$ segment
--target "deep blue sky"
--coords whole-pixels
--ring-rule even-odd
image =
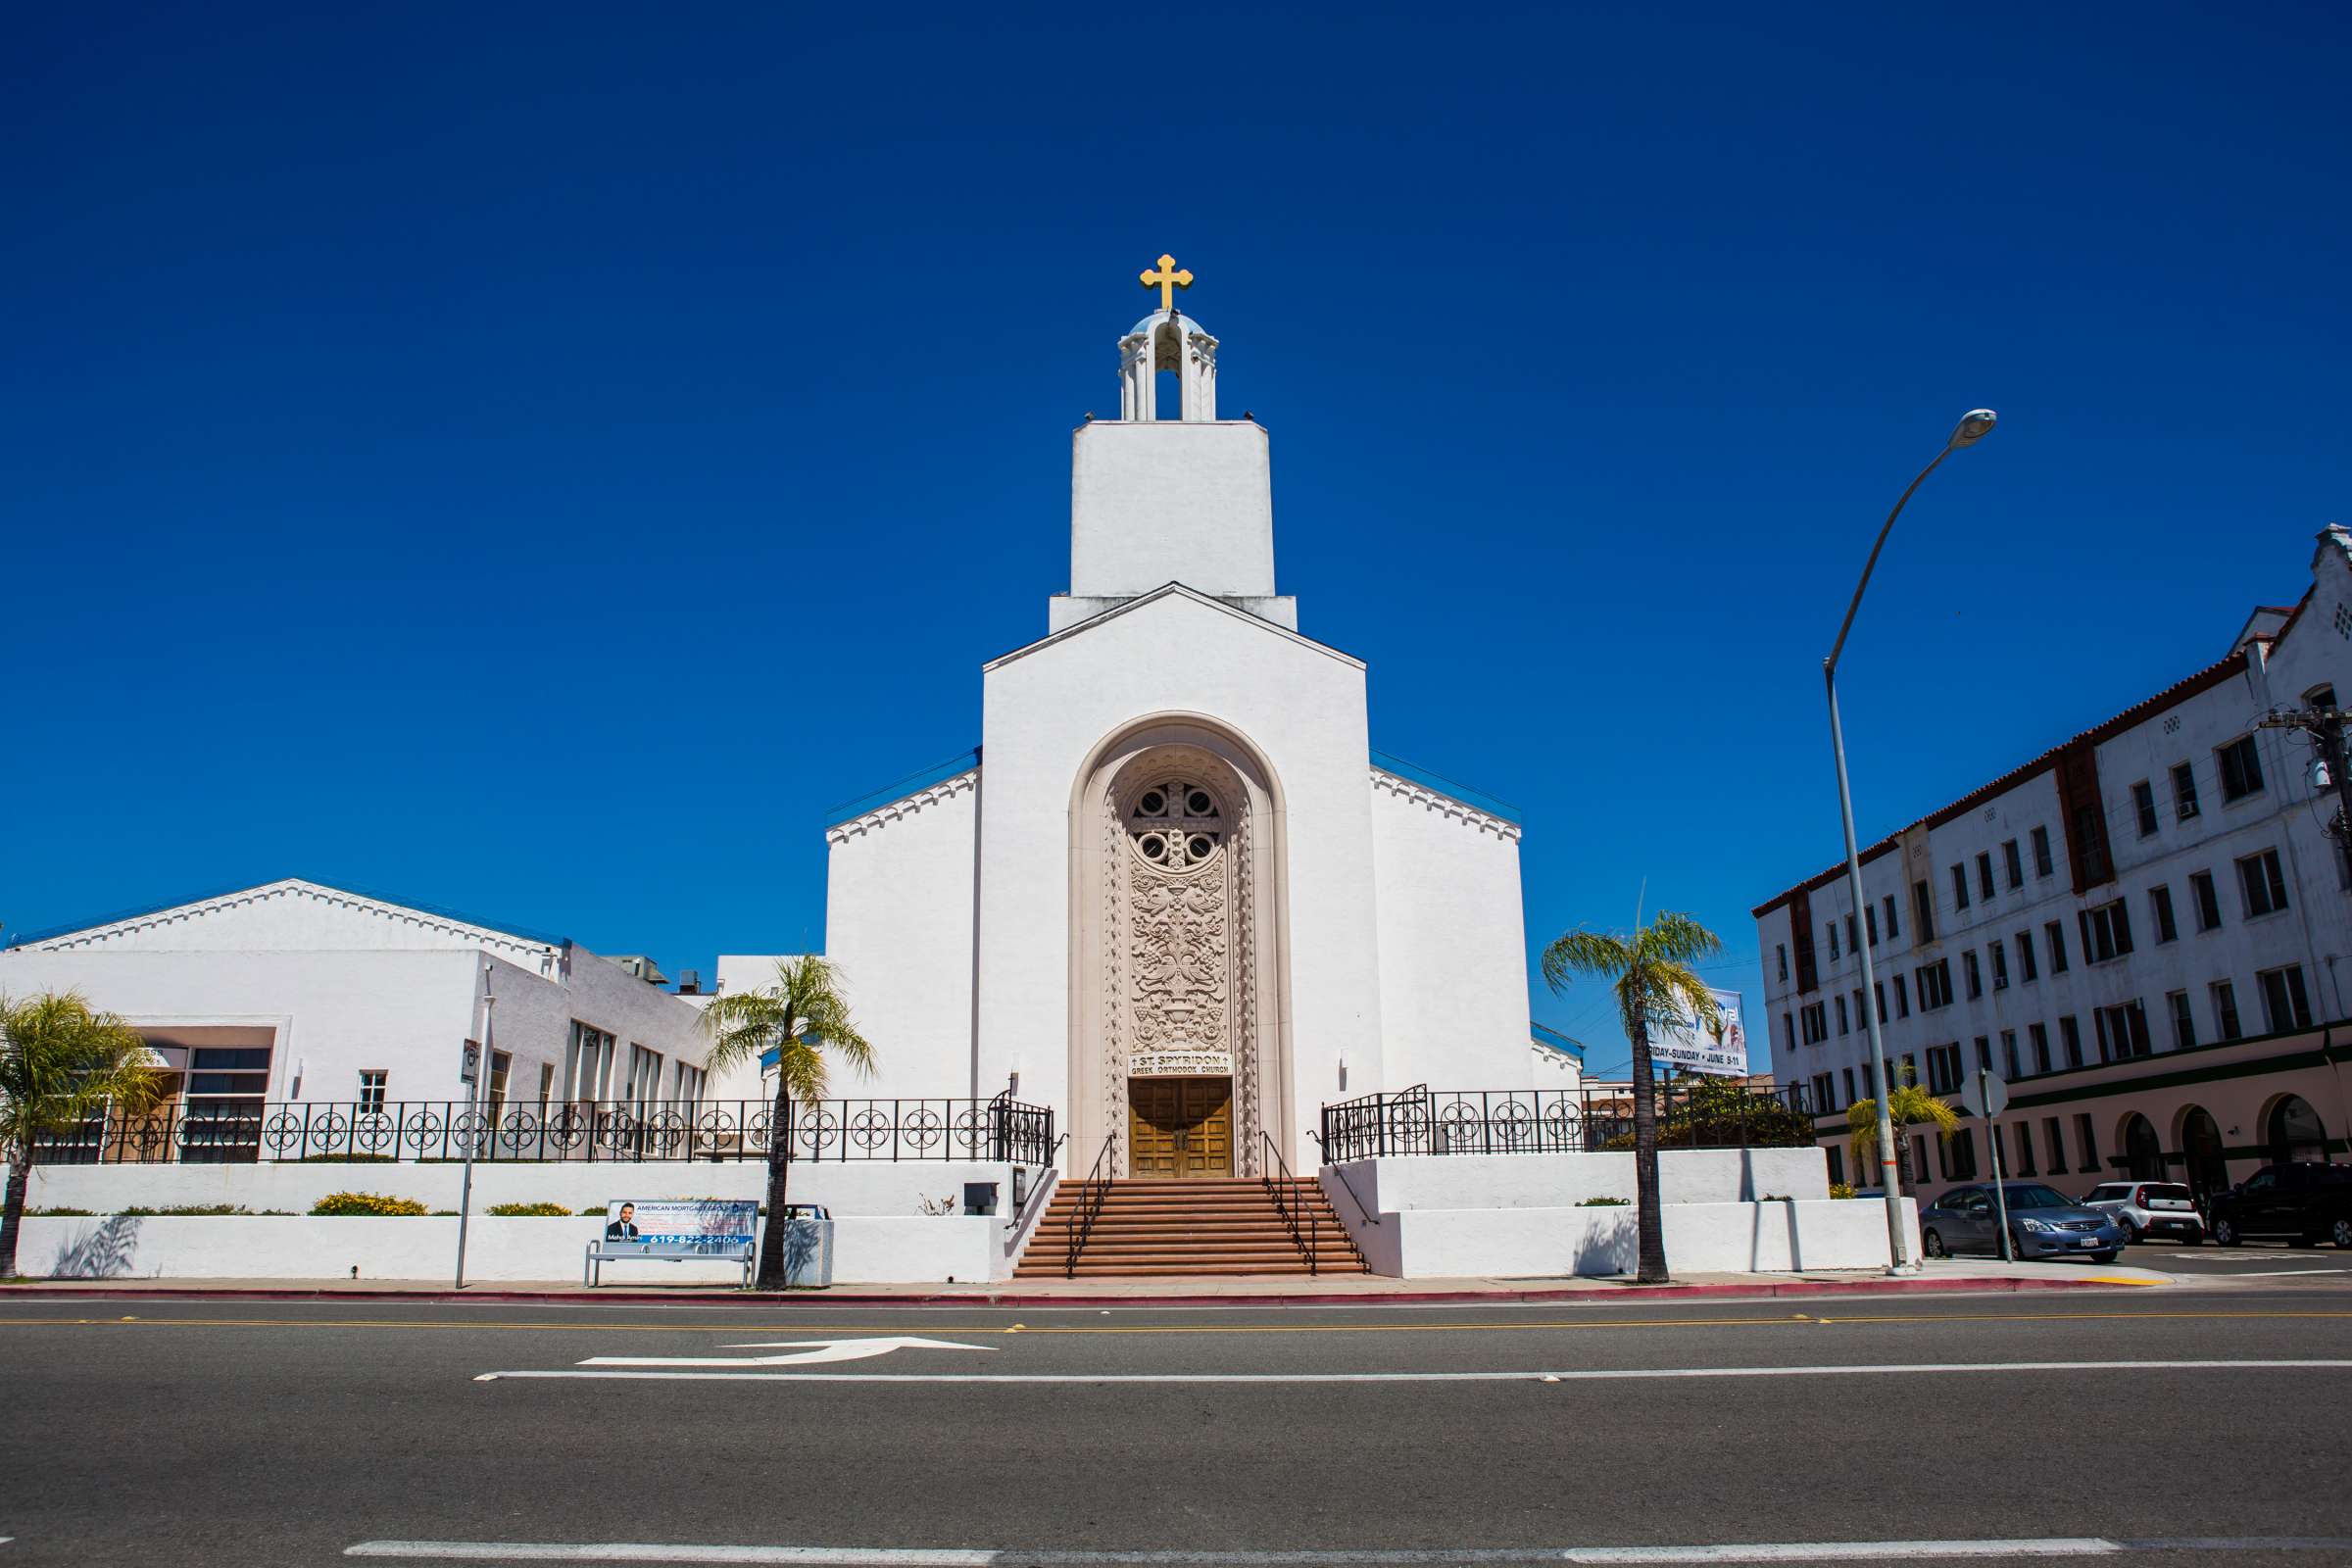
[[[1678,906],[1714,924],[1734,956],[1712,976],[1761,1001],[1750,906],[1835,858],[1835,818],[1817,668],[1874,526],[1964,408],[1997,407],[2000,432],[1942,470],[1909,511],[1849,653],[1847,706],[1862,830],[1875,837],[2219,655],[2249,605],[2298,593],[2314,532],[2345,514],[2349,24],[2341,8],[1677,8],[1297,12],[1097,7],[1075,24],[884,8],[47,7],[16,14],[1,108],[6,665],[13,693],[0,916],[18,931],[287,873],[395,892],[707,969],[714,952],[796,950],[822,937],[825,808],[976,742],[980,662],[1043,633],[1046,596],[1066,586],[1067,431],[1084,411],[1115,412],[1114,337],[1148,307],[1134,274],[1166,248],[1200,275],[1187,306],[1224,340],[1220,397],[1274,431],[1280,573],[1310,634],[1370,661],[1375,745],[1522,805],[1529,936]],[[1608,999],[1591,987],[1535,1011],[1624,1059]]]

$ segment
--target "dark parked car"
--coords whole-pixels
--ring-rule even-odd
[[[2113,1262],[2125,1241],[2113,1217],[2097,1209],[2082,1206],[2046,1185],[2027,1180],[1999,1183],[2007,1210],[2013,1256],[2022,1259],[2084,1254],[2099,1262]],[[1999,1254],[1999,1214],[1992,1183],[1956,1188],[1939,1197],[1920,1214],[1924,1250],[1931,1258],[1966,1250]]]
[[[2268,1165],[2240,1183],[2210,1195],[2209,1203],[2212,1236],[2219,1245],[2230,1248],[2251,1238],[2284,1238],[2297,1246],[2310,1247],[2328,1240],[2339,1248],[2352,1250],[2352,1166],[2300,1161]]]

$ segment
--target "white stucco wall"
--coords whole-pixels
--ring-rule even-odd
[[[830,827],[824,953],[839,966],[853,1011],[877,1055],[877,1073],[870,1080],[838,1073],[834,1089],[844,1096],[957,1097],[994,1094],[1006,1087],[1004,1073],[978,1078],[974,1058],[973,980],[981,773],[977,768]]]
[[[1350,1227],[1370,1268],[1377,1273],[1406,1278],[1611,1276],[1633,1273],[1639,1262],[1635,1213],[1630,1207],[1535,1207],[1446,1210],[1423,1209],[1386,1215],[1381,1226]],[[1888,1257],[1884,1206],[1867,1200],[1814,1200],[1673,1204],[1661,1210],[1668,1266],[1677,1273],[1872,1269],[1886,1267]],[[1905,1200],[1906,1213],[1916,1233],[1916,1205]]]
[[[1189,422],[1100,421],[1082,425],[1073,433],[1071,595],[1082,598],[1134,596],[1175,580],[1213,596],[1267,597],[1275,593],[1269,439],[1266,431],[1251,421]]]
[[[1335,1171],[1371,1211],[1572,1206],[1592,1198],[1636,1196],[1635,1155],[1629,1152],[1592,1153],[1403,1156],[1348,1161],[1326,1169],[1326,1187],[1335,1186]],[[1829,1198],[1825,1152],[1818,1148],[1789,1149],[1668,1150],[1659,1152],[1661,1200],[1664,1204],[1737,1202],[1772,1196],[1808,1200]],[[1336,1203],[1352,1209],[1354,1200],[1339,1196]]]
[[[1372,769],[1371,814],[1377,892],[1383,1058],[1380,1081],[1352,1068],[1345,1088],[1323,1098],[1377,1092],[1423,1082],[1437,1088],[1512,1089],[1532,1087],[1524,921],[1516,825],[1385,771]]]
[[[985,671],[984,751],[988,805],[981,820],[979,1052],[981,1083],[998,1084],[1018,1067],[1025,1099],[1066,1106],[1070,1003],[1070,799],[1091,753],[1115,732],[1155,713],[1197,714],[1238,734],[1268,760],[1285,799],[1294,1092],[1302,1121],[1336,1092],[1339,1054],[1346,1049],[1357,1073],[1377,1074],[1381,997],[1362,663],[1232,610],[1169,593],[993,662]],[[1279,1131],[1290,1163],[1300,1164],[1303,1131]]]
[[[30,1275],[87,1278],[451,1281],[455,1268],[458,1221],[453,1217],[371,1218],[183,1217],[116,1216],[111,1218],[33,1218],[25,1221],[19,1263]],[[835,1222],[834,1280],[837,1284],[981,1281],[1010,1277],[1012,1262],[999,1219],[947,1216],[914,1218],[847,1218]],[[602,1234],[602,1214],[587,1219],[474,1217],[467,1230],[466,1276],[468,1283],[578,1281],[586,1247]],[[607,1290],[648,1285],[741,1284],[740,1264],[621,1260],[604,1264],[601,1282]]]

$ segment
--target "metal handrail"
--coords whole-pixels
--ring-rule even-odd
[[[1371,1211],[1353,1188],[1343,1167],[1331,1159],[1326,1148],[1323,1163],[1328,1166],[1354,1202],[1367,1225],[1376,1226],[1381,1224],[1379,1217]],[[1309,1136],[1314,1137],[1320,1149],[1323,1144],[1323,1135],[1319,1130],[1309,1129]]]
[[[1110,1175],[1104,1168],[1107,1160],[1115,1170],[1115,1162],[1112,1158],[1118,1141],[1116,1131],[1107,1136],[1088,1176],[1082,1184],[1079,1200],[1065,1224],[1065,1278],[1073,1277],[1079,1256],[1107,1199]]]
[[[1311,1276],[1319,1274],[1319,1214],[1309,1207],[1305,1214],[1306,1227],[1302,1235],[1299,1210],[1307,1206],[1298,1202],[1289,1168],[1270,1133],[1260,1130],[1269,1159],[1262,1179],[1277,1211],[1290,1230],[1295,1243],[1304,1251]]]
[[[1039,1179],[1033,1187],[1026,1201],[1012,1216],[1005,1227],[1007,1233],[1017,1233],[1026,1221],[1028,1214],[1045,1200],[1045,1194],[1055,1186],[1053,1176],[1053,1162],[1060,1148],[1067,1140],[1067,1133],[1056,1138],[1045,1154]]]

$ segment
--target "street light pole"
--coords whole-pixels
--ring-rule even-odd
[[[1951,452],[1976,443],[1995,425],[1994,412],[1978,408],[1962,417],[1943,448],[1901,494],[1879,532],[1824,667],[1851,906],[1858,925],[1865,911],[1857,842],[1836,682],[1838,662],[1878,559],[1904,505]],[[1892,1090],[1876,1004],[1878,990],[1868,943],[1859,943],[1863,1014],[1876,1087],[1877,1142],[1889,1246],[1889,1274],[1915,1271],[1918,1262],[1907,1257],[1894,1134],[1889,1103]]]

